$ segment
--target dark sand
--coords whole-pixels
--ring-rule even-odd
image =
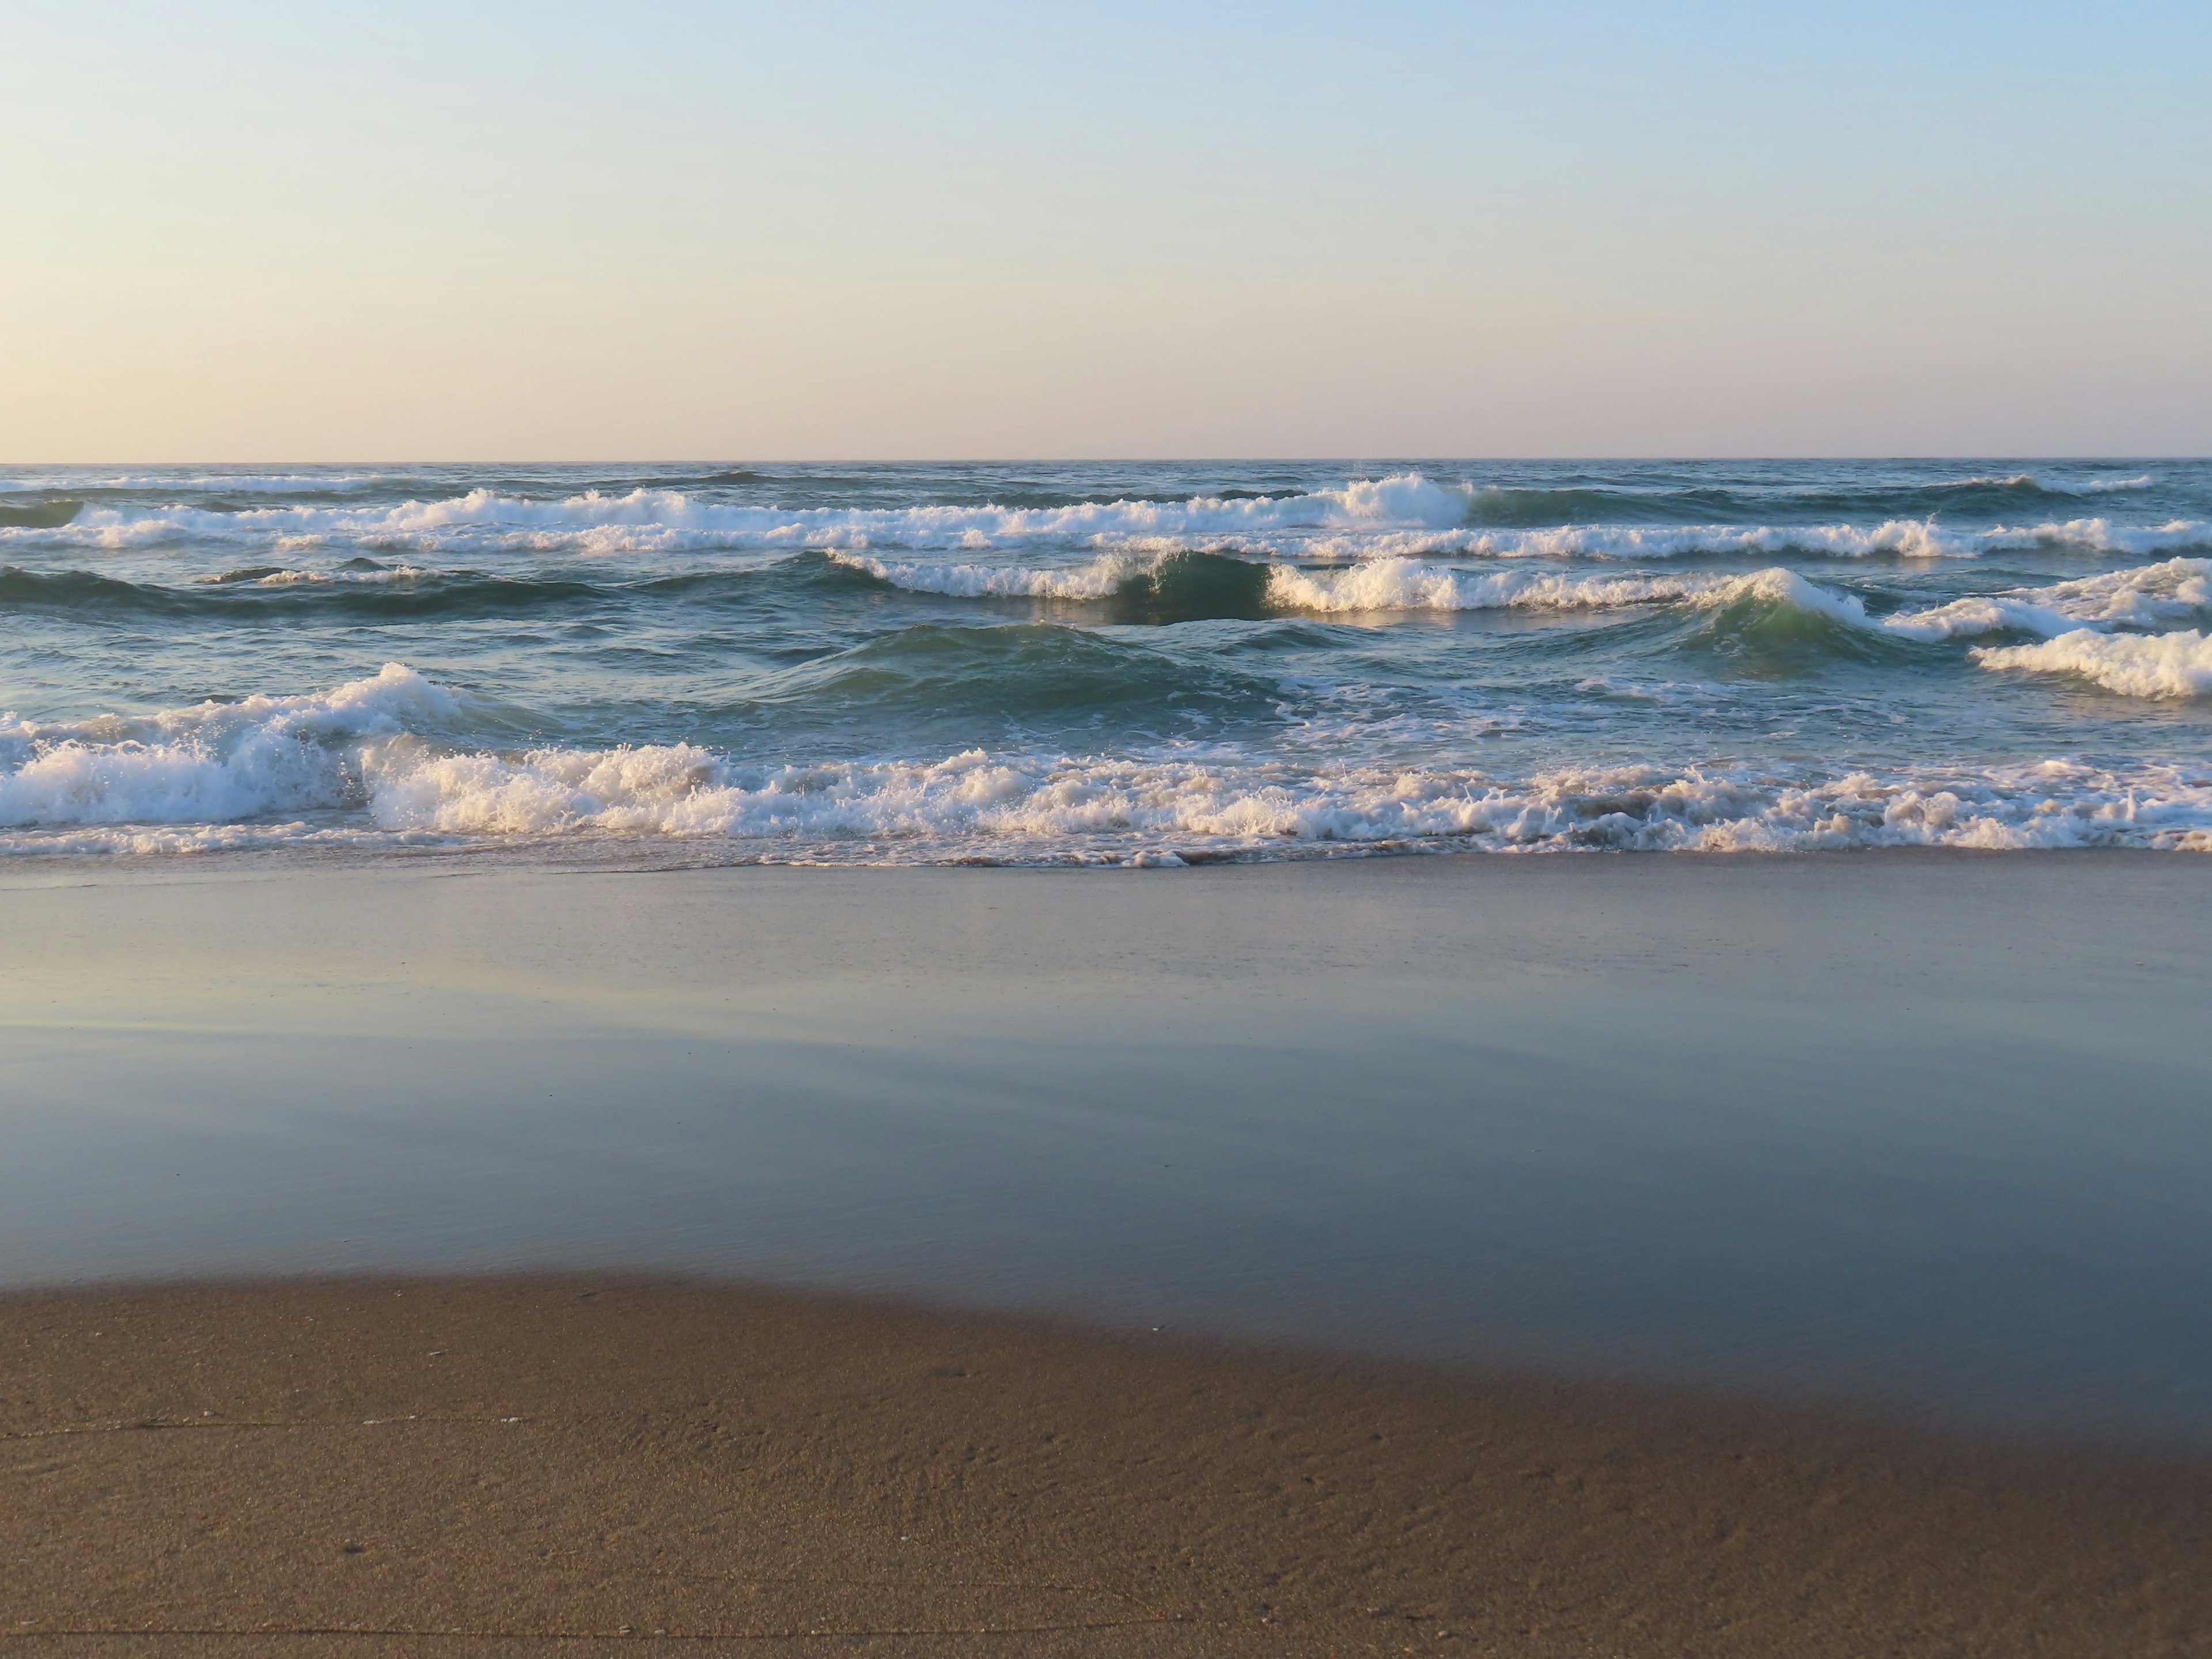
[[[2212,1466],[2130,1463],[1924,1437],[1796,1409],[1719,1404],[1685,1395],[1313,1358],[874,1303],[659,1282],[404,1280],[20,1294],[0,1304],[0,1634],[15,1652],[201,1655],[690,1651],[1197,1655],[1454,1651],[1544,1656],[2164,1656],[2212,1650]]]

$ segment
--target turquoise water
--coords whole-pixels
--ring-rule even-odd
[[[150,856],[222,849],[477,849],[723,860],[1149,862],[1436,848],[1765,849],[1908,845],[2212,847],[2212,462],[2117,459],[2087,462],[1332,463],[0,470],[0,848],[16,854]]]

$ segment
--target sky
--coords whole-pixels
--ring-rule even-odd
[[[476,3],[0,2],[0,462],[1109,457],[1938,454],[2045,456],[2212,453],[2212,5],[1778,4],[1070,3]]]

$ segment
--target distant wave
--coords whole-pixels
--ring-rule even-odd
[[[1826,588],[1782,566],[1741,574],[1580,576],[1523,568],[1477,572],[1404,556],[1382,556],[1335,569],[1213,561],[1245,572],[1243,578],[1217,578],[1218,585],[1245,596],[1254,586],[1271,611],[1331,615],[1427,611],[1601,610],[1683,602],[1711,609],[1750,598],[1831,616],[1838,620],[1929,641],[2014,630],[2054,634],[2081,626],[2150,627],[2212,611],[2212,560],[2179,558],[2035,588],[1967,597],[1929,609],[1871,617],[1859,596]],[[1035,598],[1081,604],[1112,599],[1137,582],[1158,581],[1164,570],[1203,567],[1208,556],[1111,554],[1078,568],[896,562],[864,555],[831,553],[832,562],[908,591],[964,598]]]
[[[2131,526],[2094,516],[1957,528],[1932,514],[1813,524],[1583,522],[1498,525],[1483,504],[1498,492],[1441,484],[1406,473],[1300,494],[1238,492],[1170,501],[1131,499],[1045,506],[998,505],[785,507],[732,503],[667,487],[529,500],[480,488],[454,497],[383,505],[260,506],[227,510],[179,503],[159,507],[90,503],[63,522],[25,520],[18,508],[16,522],[0,524],[0,541],[122,551],[206,543],[252,544],[282,557],[320,547],[431,553],[482,550],[604,556],[807,548],[860,553],[973,552],[1052,544],[1133,554],[1187,550],[1338,561],[1411,556],[1649,560],[1694,555],[1954,557],[2042,547],[2144,555],[2212,544],[2212,523],[2183,519]]]
[[[400,566],[315,571],[278,567],[263,567],[242,568],[202,579],[210,585],[232,585],[248,583],[262,587],[313,586],[356,585],[384,586],[419,581],[434,577],[434,572],[413,566]]]
[[[1199,858],[1434,847],[1499,851],[1638,850],[1768,851],[1856,846],[2039,847],[2126,845],[2212,851],[2212,769],[2171,764],[2113,769],[2059,757],[2031,765],[1842,774],[1730,766],[1675,772],[1651,766],[1562,769],[1510,780],[1461,769],[1347,764],[1297,766],[1219,749],[1201,757],[958,752],[939,757],[757,765],[690,743],[493,750],[456,736],[471,720],[472,699],[397,664],[323,694],[270,696],[70,723],[0,722],[0,852],[173,852],[381,838],[458,845],[515,838],[713,838],[744,856],[795,861],[1186,861]],[[2094,647],[2156,647],[2161,673],[2212,674],[2203,636],[2087,636]]]
[[[1999,517],[2089,496],[2153,489],[2157,482],[2150,474],[2061,483],[2024,471],[2009,475],[1841,484],[1832,480],[1777,484],[1704,479],[1676,484],[1585,481],[1548,486],[1481,483],[1471,490],[1469,521],[1484,526],[1531,527],[1620,522],[1644,525],[1677,523],[1695,514],[1719,521],[1755,524],[1778,508],[1793,514],[1840,515],[1848,519],[1917,519],[1980,513]]]
[[[789,509],[702,501],[680,490],[639,488],[617,496],[590,492],[555,501],[522,499],[478,489],[453,498],[374,507],[263,507],[227,513],[180,505],[156,510],[105,507],[82,513],[67,530],[70,542],[117,548],[156,544],[182,537],[259,540],[306,546],[333,542],[434,547],[489,544],[511,548],[601,552],[672,550],[706,546],[866,548],[878,538],[902,546],[981,547],[1007,540],[1080,540],[1139,536],[1205,537],[1274,529],[1450,526],[1465,520],[1467,496],[1408,474],[1289,497],[1197,498],[1176,503],[1131,500],[1043,507],[922,505],[887,508],[832,507]]]
[[[1064,568],[904,562],[838,551],[832,560],[907,591],[966,598],[1031,598],[1091,604],[1125,596],[1139,583],[1152,589],[1212,568],[1224,595],[1248,607],[1255,599],[1273,611],[1335,614],[1399,611],[1463,611],[1507,608],[1554,609],[1601,608],[1684,598],[1717,580],[1693,577],[1577,578],[1535,571],[1463,572],[1406,557],[1381,557],[1339,570],[1313,571],[1196,554],[1108,555],[1084,567]]]
[[[164,471],[111,472],[70,469],[66,471],[0,479],[0,492],[158,494],[167,492],[187,492],[214,495],[339,495],[405,481],[407,475],[389,473],[238,473],[190,469]]]

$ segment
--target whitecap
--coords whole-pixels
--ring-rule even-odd
[[[2187,698],[2212,693],[2212,637],[2196,630],[2153,635],[2111,634],[2078,629],[2033,645],[1977,647],[1972,654],[1984,668],[2069,674],[2083,678],[2120,695],[2147,699]]]

